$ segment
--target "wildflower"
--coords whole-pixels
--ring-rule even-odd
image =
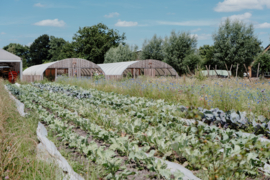
[[[9,179],[9,176],[6,176],[5,179]]]

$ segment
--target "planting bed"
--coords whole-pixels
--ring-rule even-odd
[[[39,119],[44,123],[64,142],[71,148],[84,155],[87,160],[104,166],[108,172],[106,176],[109,179],[131,179],[135,177],[146,179],[156,178],[173,179],[180,179],[186,177],[180,171],[172,172],[166,168],[165,160],[181,164],[192,171],[199,177],[203,179],[240,179],[261,177],[267,174],[260,170],[265,164],[269,162],[270,152],[268,151],[270,144],[259,140],[260,136],[256,135],[245,136],[239,129],[247,129],[259,125],[267,128],[265,124],[260,123],[254,119],[252,124],[242,113],[238,112],[228,114],[217,110],[208,111],[203,109],[195,110],[189,110],[185,107],[178,104],[169,104],[161,100],[151,100],[144,98],[139,98],[120,95],[113,93],[107,93],[93,89],[87,90],[71,86],[64,86],[53,83],[43,84],[23,85],[19,87],[8,85],[9,90],[29,108],[39,113]],[[193,124],[189,124],[180,117],[187,117],[189,113],[198,113],[197,119],[216,126],[207,126],[197,121]],[[255,133],[267,135],[268,130],[260,130]],[[247,121],[245,127],[238,123],[243,121]]]

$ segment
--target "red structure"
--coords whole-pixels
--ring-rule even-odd
[[[8,79],[10,83],[15,83],[17,76],[18,75],[16,71],[10,71],[8,74]]]

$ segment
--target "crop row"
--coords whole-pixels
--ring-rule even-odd
[[[179,119],[179,117],[192,118],[202,121],[210,125],[216,125],[221,127],[234,129],[238,130],[241,129],[245,131],[251,131],[257,135],[262,134],[269,137],[270,130],[269,132],[270,126],[269,119],[262,116],[256,116],[251,113],[247,115],[247,113],[232,110],[227,112],[223,112],[223,111],[216,108],[209,110],[201,108],[196,109],[188,108],[178,104],[171,104],[167,103],[162,100],[150,100],[145,98],[131,97],[121,95],[114,93],[108,93],[100,91],[94,89],[86,90],[72,86],[65,86],[53,83],[43,84],[35,83],[34,85],[41,89],[48,90],[51,92],[60,92],[70,96],[76,97],[83,100],[96,105],[102,105],[100,104],[108,105],[112,108],[121,110],[124,112],[128,112],[140,118],[144,118],[146,119],[153,114],[158,115],[162,118],[165,118],[171,121]]]
[[[180,124],[178,126],[172,122],[168,122],[166,127],[162,126],[155,127],[149,127],[145,125],[148,124],[139,120],[141,119],[135,119],[121,126],[122,123],[114,123],[121,125],[115,129],[124,130],[129,133],[130,133],[142,143],[140,144],[147,143],[147,145],[160,144],[157,148],[158,150],[162,149],[162,141],[167,143],[163,144],[163,146],[168,151],[163,153],[164,156],[168,152],[172,151],[172,146],[174,146],[173,150],[178,154],[180,158],[185,159],[190,164],[190,168],[197,169],[206,169],[209,177],[215,174],[220,174],[221,176],[235,174],[239,174],[243,175],[248,174],[253,174],[257,172],[255,167],[259,167],[262,166],[262,162],[266,162],[268,157],[267,150],[268,146],[256,140],[259,138],[256,136],[246,137],[242,137],[240,133],[236,133],[237,137],[233,137],[234,131],[228,129],[224,132],[214,127],[194,126],[187,127]],[[76,100],[76,98],[64,100],[68,97],[61,96],[58,92],[55,96],[47,94],[45,96],[50,96],[57,101],[62,103],[63,105],[68,106],[68,104],[78,104],[76,101],[83,101],[86,99]],[[109,119],[113,119],[118,118],[115,116],[108,118],[112,113],[108,113],[106,117]],[[172,127],[173,127],[181,133],[174,133],[177,131],[171,131]],[[169,144],[170,141],[179,142],[175,144]],[[128,130],[127,126],[135,132],[129,131]],[[241,153],[241,158],[236,154]],[[71,102],[76,102],[76,103],[69,103]],[[136,129],[140,129],[137,132]]]
[[[39,107],[44,107],[51,110],[54,113],[61,118],[78,125],[85,130],[87,130],[94,139],[99,139],[111,144],[109,150],[119,150],[122,154],[128,156],[129,160],[133,160],[139,165],[142,163],[146,165],[149,170],[157,172],[161,175],[169,179],[171,174],[169,170],[165,169],[166,165],[161,161],[155,162],[156,160],[153,156],[156,151],[151,151],[147,157],[143,150],[148,150],[144,148],[140,151],[135,142],[129,141],[127,137],[119,137],[116,132],[111,131],[107,131],[101,128],[97,125],[93,123],[86,119],[82,118],[75,114],[69,111],[62,108],[50,101],[47,101],[39,96],[39,94],[29,89],[28,90],[29,93],[26,91],[16,89],[15,87],[9,89],[16,95],[20,94],[19,99],[24,102],[26,106],[33,109],[36,105],[34,102],[38,103]],[[86,154],[91,155],[87,150],[88,147],[83,146],[83,150],[81,143],[87,144],[86,138],[77,138],[80,136],[69,133],[66,132],[62,133],[58,131],[59,127],[59,121],[58,125],[53,127],[57,129],[57,132],[61,134],[64,139],[68,139],[74,140],[69,143],[71,147],[75,146],[79,149]],[[48,116],[41,116],[39,117],[48,123],[48,119],[53,121],[53,116],[49,116],[46,114]],[[176,172],[173,176],[177,179],[183,176],[181,172]],[[119,175],[126,175],[131,172],[125,171]],[[115,175],[116,170],[109,175]],[[118,166],[120,162],[114,160]],[[95,161],[96,156],[90,159]],[[73,139],[77,139],[79,141],[76,141]],[[64,128],[65,130],[70,128]],[[89,147],[91,151],[92,147]],[[110,151],[108,154],[112,154]],[[110,169],[107,165],[105,166]]]

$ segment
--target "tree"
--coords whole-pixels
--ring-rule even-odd
[[[106,52],[112,47],[116,47],[121,43],[125,44],[123,42],[126,38],[124,32],[121,36],[116,30],[110,29],[105,25],[101,23],[98,24],[90,27],[79,28],[78,32],[73,36],[75,52],[76,56],[78,56],[91,61],[97,64],[105,62],[104,61],[104,57]]]
[[[3,47],[3,49],[13,54],[18,56],[22,59],[23,63],[23,69],[27,68],[28,64],[28,63],[30,60],[29,48],[28,46],[24,46],[20,44],[12,43],[11,43],[8,45]]]
[[[156,37],[158,36],[154,35],[151,40],[145,40],[143,44],[141,55],[141,58],[144,59],[150,59],[163,60],[163,48],[162,50],[163,43],[163,39],[160,37]]]
[[[185,57],[183,63],[183,67],[184,67],[186,72],[188,72],[187,66],[189,67],[190,71],[193,71],[198,67],[196,66],[200,66],[202,64],[202,60],[200,55],[193,53],[195,54],[190,54]]]
[[[117,47],[113,47],[108,50],[105,55],[105,59],[104,63],[122,62],[127,61],[131,61],[136,60],[136,54],[137,46],[133,47],[135,48],[128,46],[130,45],[123,45],[121,44]]]
[[[213,62],[214,52],[214,46],[207,45],[203,45],[203,46],[199,48],[199,55],[201,56],[202,60],[202,64],[204,65],[213,64],[212,60]]]
[[[235,66],[239,64],[239,73],[241,76],[245,70],[243,64],[249,66],[253,61],[257,53],[261,51],[260,47],[261,43],[258,39],[254,34],[254,29],[253,25],[247,25],[241,21],[236,20],[232,22],[228,17],[220,26],[218,32],[213,34],[214,46],[214,53],[213,62],[217,64],[211,64],[216,65],[220,68],[225,69],[225,62],[229,67],[231,64]]]
[[[50,61],[54,61],[61,60],[59,57],[60,54],[64,45],[67,43],[63,38],[57,38],[53,36],[50,36],[50,40],[49,45],[50,46],[49,53],[51,57]]]
[[[189,55],[194,53],[196,49],[197,41],[196,37],[195,36],[191,36],[189,32],[181,32],[175,33],[177,32],[173,31],[172,30],[170,38],[166,37],[164,43],[163,54],[164,52],[164,61],[170,65],[180,74],[186,73],[185,72],[185,68],[183,64],[184,58]]]
[[[262,75],[264,75],[265,72],[270,72],[270,53],[262,53],[264,54],[259,54],[256,61],[255,60],[252,66],[255,68],[258,67],[259,62],[260,64],[260,70]]]
[[[43,34],[45,35],[40,36],[31,44],[30,48],[30,52],[31,60],[29,64],[32,65],[34,65],[41,64],[47,60],[51,59],[51,55],[49,54],[50,46],[49,44],[50,40],[48,35],[47,34]]]
[[[66,42],[62,47],[60,52],[58,56],[58,59],[63,60],[61,59],[72,58],[76,58],[74,57],[78,58],[80,58],[75,55],[74,47],[74,43],[73,42],[71,43],[67,41]]]

